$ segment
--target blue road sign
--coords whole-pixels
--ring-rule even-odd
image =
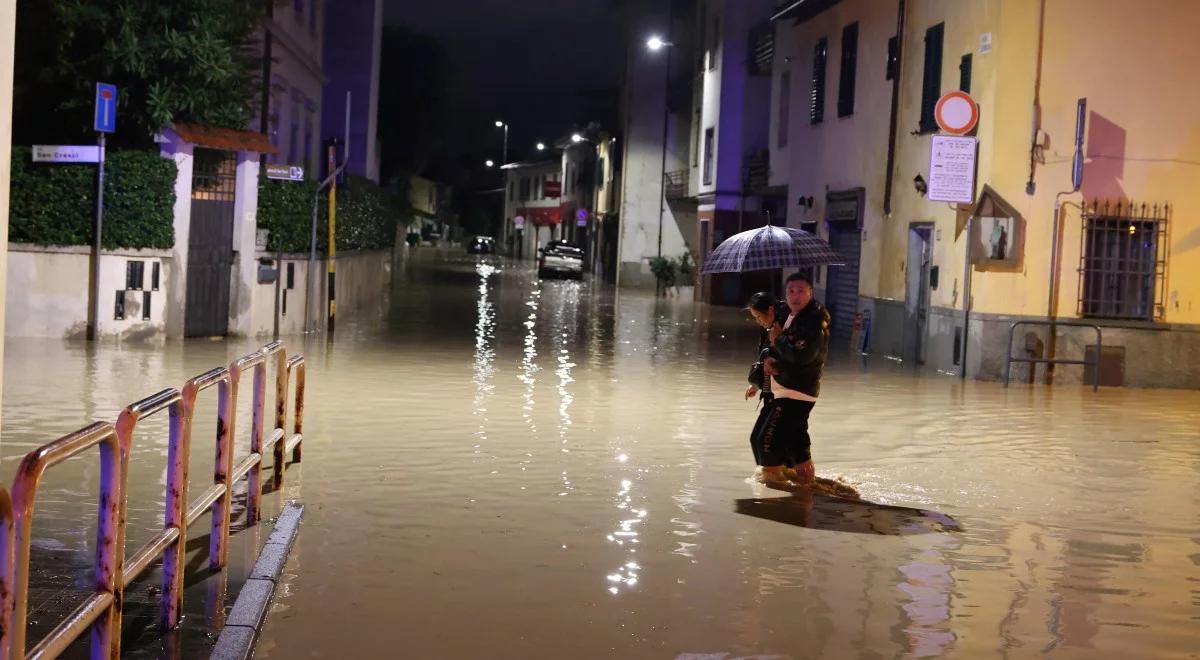
[[[98,82],[96,86],[94,130],[98,132],[109,133],[115,133],[117,104],[117,86]]]

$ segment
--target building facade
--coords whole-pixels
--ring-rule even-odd
[[[562,240],[564,235],[563,207],[560,199],[565,186],[563,178],[566,169],[562,155],[554,154],[558,156],[536,161],[526,161],[507,164],[502,167],[505,172],[504,189],[504,218],[501,245],[506,254],[518,259],[536,259],[538,250],[552,240]]]
[[[325,0],[295,0],[285,4],[276,3],[270,18],[264,19],[264,30],[270,37],[271,72],[269,92],[268,137],[277,152],[268,156],[268,163],[302,166],[308,178],[317,178],[324,165],[324,153],[321,147],[322,103],[327,78],[322,63],[323,59]]]
[[[1003,3],[847,0],[786,5],[776,15],[772,74],[770,182],[787,186],[790,226],[815,219],[815,229],[846,257],[847,265],[818,269],[818,290],[834,314],[835,350],[865,350],[987,380],[1002,377],[1007,355],[1080,359],[1098,354],[1102,381],[1112,385],[1200,387],[1200,258],[1196,257],[1200,192],[1194,185],[1200,158],[1200,123],[1188,102],[1197,92],[1190,63],[1200,52],[1187,27],[1200,22],[1200,6],[1182,0],[1162,2],[1152,14],[1117,0],[1008,0]],[[936,100],[953,89],[967,92],[978,105],[975,176],[969,203],[931,201],[931,153],[938,131]],[[1079,382],[1092,368],[1060,365],[1053,370],[1055,382]],[[1097,351],[1094,329],[1060,325],[1052,335],[1045,330],[1049,321],[1096,325],[1103,334],[1103,350]],[[1072,182],[1079,127],[1081,186]],[[1160,103],[1156,92],[1166,87],[1179,102]],[[1029,372],[1017,364],[1013,374],[1024,379]]]
[[[323,91],[322,134],[326,140],[333,138],[343,141],[346,130],[346,101],[350,95],[349,150],[348,172],[378,182],[382,146],[378,139],[379,78],[380,72],[383,14],[383,0],[338,0],[337,9],[326,16],[323,55],[323,64],[328,80]]]

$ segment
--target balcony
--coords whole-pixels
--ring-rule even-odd
[[[688,197],[689,170],[683,169],[665,173],[664,178],[665,189],[664,194],[668,200],[673,200],[684,199]]]

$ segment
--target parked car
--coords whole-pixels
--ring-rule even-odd
[[[473,240],[468,243],[467,251],[471,254],[494,254],[496,249],[494,238],[487,236],[476,236]]]
[[[544,279],[551,275],[566,277],[583,280],[583,250],[577,246],[563,241],[551,241],[543,249],[539,250],[538,277]]]

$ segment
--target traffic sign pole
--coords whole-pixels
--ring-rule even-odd
[[[100,274],[101,250],[103,231],[103,204],[106,150],[106,134],[116,131],[117,88],[110,84],[97,82],[96,89],[94,116],[94,129],[98,135],[98,175],[92,271],[92,295],[91,316],[87,334],[89,339],[94,340],[99,338],[99,326],[101,315]]]
[[[106,135],[103,131],[98,136],[99,153],[98,168],[97,201],[96,205],[92,276],[93,291],[92,296],[92,317],[88,332],[88,338],[94,340],[99,337],[100,305],[100,266],[103,223],[103,205],[106,151]]]

